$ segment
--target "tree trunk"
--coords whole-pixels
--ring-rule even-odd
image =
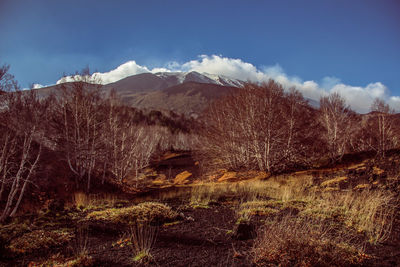
[[[14,217],[18,209],[22,199],[25,192],[26,188],[27,185],[30,180],[31,176],[35,169],[37,165],[40,158],[41,152],[41,145],[40,145],[38,153],[34,162],[32,166],[30,167],[29,172],[26,178],[25,179],[23,186],[21,190],[17,201],[12,212],[10,213],[10,217]]]

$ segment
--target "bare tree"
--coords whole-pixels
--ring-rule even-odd
[[[135,172],[136,182],[136,187],[138,184],[139,172],[150,164],[150,160],[156,151],[158,145],[161,139],[162,128],[158,126],[146,126],[148,127],[139,126],[136,130],[135,138],[136,142],[136,145],[133,150],[134,152],[134,160],[133,158],[134,163],[133,168]]]
[[[242,168],[263,170],[270,172],[282,167],[286,169],[289,161],[299,162],[305,147],[302,143],[308,138],[306,124],[310,122],[309,118],[311,114],[307,103],[299,92],[293,89],[289,90],[289,93],[285,93],[282,86],[273,81],[261,85],[248,83],[244,88],[238,89],[235,93],[215,102],[208,110],[204,119],[205,126],[200,151],[216,159],[217,164],[221,164],[232,169],[238,169]]]
[[[249,123],[253,117],[251,117],[254,113],[251,105],[249,105],[250,110],[246,110],[247,95],[243,89],[236,92],[236,93],[216,101],[208,109],[203,120],[204,124],[199,150],[203,156],[210,159],[209,162],[215,162],[215,165],[220,165],[227,168],[236,169],[244,167],[255,167],[254,158],[250,150],[251,142],[249,134],[253,132],[247,127],[252,127]],[[257,140],[253,140],[253,144],[257,145]]]
[[[143,125],[135,121],[136,111],[129,107],[123,106],[114,92],[112,92],[106,102],[104,106],[106,117],[102,140],[105,149],[104,166],[104,170],[103,182],[106,173],[110,173],[113,179],[121,183],[129,176],[133,174],[137,181],[141,170],[149,165],[151,157],[154,155],[162,137],[166,135],[167,129],[163,127]]]
[[[319,138],[317,133],[319,132],[319,126],[315,119],[315,113],[304,98],[302,94],[295,88],[289,88],[288,92],[285,93],[284,101],[283,105],[284,111],[283,110],[284,119],[283,123],[285,127],[284,132],[285,136],[284,138],[285,142],[283,148],[282,159],[280,160],[283,168],[308,165],[312,162],[316,153],[315,146],[318,146]],[[322,150],[319,146],[317,150]]]
[[[394,111],[389,105],[385,103],[382,99],[376,98],[372,104],[370,109],[372,113],[368,122],[368,131],[372,132],[372,137],[370,144],[372,148],[376,151],[378,156],[385,157],[385,152],[390,149],[395,148],[399,142],[398,137],[395,133],[395,125],[393,117]]]
[[[8,92],[15,91],[19,89],[19,86],[13,75],[9,73],[10,66],[6,64],[0,66],[0,94],[3,93]]]
[[[135,160],[137,151],[137,147],[141,141],[142,135],[133,121],[133,115],[130,109],[127,107],[122,106],[114,93],[112,93],[105,107],[107,111],[106,129],[104,132],[103,141],[105,144],[106,152],[106,156],[104,164],[105,170],[109,170],[113,179],[121,183],[135,168]]]
[[[12,159],[15,155],[16,151],[16,141],[15,134],[8,128],[1,126],[1,134],[0,138],[1,144],[0,142],[1,147],[0,166],[0,181],[1,185],[0,192],[0,200],[4,199],[3,198],[3,194],[10,179],[10,175],[12,164]],[[4,114],[2,114],[1,118],[4,119]]]
[[[10,160],[16,152],[16,139],[14,138],[15,134],[7,127],[4,125],[0,125],[1,129],[0,134],[0,144],[1,148],[0,161],[0,180],[1,185],[0,192],[0,201],[2,200],[4,191],[6,190],[7,179],[9,179],[11,165]],[[18,84],[14,81],[14,76],[9,73],[9,65],[4,65],[0,67],[0,118],[1,118],[0,122],[6,122],[6,113],[8,116],[8,110],[7,106],[10,92],[18,90],[19,88]]]
[[[282,123],[283,115],[282,105],[283,103],[283,87],[272,81],[270,81],[259,88],[252,86],[251,90],[255,90],[255,94],[251,95],[252,100],[250,104],[251,106],[254,102],[256,110],[251,112],[254,119],[251,123],[251,128],[250,136],[252,136],[253,144],[253,150],[256,156],[258,166],[260,170],[265,170],[270,172],[281,156],[281,147],[283,143],[284,133],[283,129],[285,125]]]
[[[1,109],[0,114],[1,121],[0,142],[0,174],[1,180],[0,201],[5,197],[5,204],[0,217],[1,222],[16,215],[24,195],[33,178],[38,165],[42,149],[41,142],[41,138],[44,133],[42,129],[42,125],[47,112],[48,102],[44,101],[39,101],[34,91],[24,92],[22,93],[14,80],[11,87],[6,88],[7,92],[1,95],[0,102]],[[2,91],[5,89],[2,84]]]
[[[53,126],[57,133],[56,138],[59,149],[65,153],[65,158],[70,169],[75,174],[75,181],[77,186],[84,182],[86,183],[86,192],[90,191],[92,179],[96,164],[101,156],[102,150],[102,144],[101,139],[102,135],[103,119],[102,109],[103,99],[101,93],[101,81],[90,73],[87,68],[80,73],[69,77],[69,80],[65,77],[60,86],[60,95],[57,102],[57,107]]]
[[[337,93],[333,93],[330,95],[325,97],[321,97],[320,102],[320,114],[319,119],[322,126],[324,127],[323,138],[325,140],[328,151],[329,158],[331,159],[331,162],[335,162],[341,160],[346,151],[349,138],[350,138],[351,120],[351,116],[352,112],[345,102],[345,99]]]

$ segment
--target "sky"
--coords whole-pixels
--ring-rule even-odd
[[[400,1],[394,0],[269,0],[190,1],[122,0],[105,1],[81,0],[58,1],[52,0],[0,0],[0,64],[10,64],[10,71],[24,89],[35,83],[37,87],[55,84],[63,74],[71,74],[88,66],[92,71],[100,73],[105,83],[143,72],[172,71],[196,71],[229,76],[245,80],[262,81],[271,78],[280,82],[286,87],[295,86],[307,97],[316,99],[332,92],[338,92],[344,96],[354,110],[366,113],[375,96],[382,98],[400,112]]]

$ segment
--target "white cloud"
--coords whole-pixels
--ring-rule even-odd
[[[244,62],[239,59],[233,59],[219,56],[215,55],[209,56],[203,55],[198,58],[201,60],[193,60],[183,64],[182,63],[181,70],[186,71],[194,71],[227,76],[242,80],[251,80],[253,81],[262,80],[264,74],[260,71],[253,65],[249,63]]]
[[[129,61],[108,72],[92,74],[100,78],[103,84],[111,83],[132,75],[149,72],[153,73],[160,72],[177,72],[196,71],[202,73],[221,75],[245,81],[260,82],[266,81],[272,79],[282,84],[284,88],[295,87],[302,92],[304,96],[318,101],[320,97],[328,94],[332,92],[338,92],[346,99],[348,104],[355,110],[362,113],[368,112],[370,106],[374,98],[378,97],[383,99],[399,112],[400,110],[400,96],[390,96],[389,91],[386,86],[379,82],[371,83],[364,87],[347,85],[343,83],[337,77],[324,77],[320,83],[311,80],[305,81],[298,77],[287,75],[281,66],[277,64],[270,66],[265,66],[258,68],[252,64],[245,62],[240,59],[229,58],[217,55],[202,55],[195,59],[187,62],[181,63],[173,61],[167,63],[163,66],[151,69],[145,66],[141,66],[134,61]],[[71,80],[70,76],[67,81]],[[57,83],[61,83],[60,79]]]
[[[341,82],[341,80],[339,78],[331,76],[326,76],[328,77],[324,77],[321,82],[321,87],[329,90],[333,88],[333,87]]]
[[[234,78],[256,82],[266,81],[272,79],[280,83],[286,88],[295,87],[302,92],[304,96],[318,101],[320,97],[328,94],[332,92],[337,92],[341,94],[352,108],[358,112],[364,113],[368,112],[373,100],[377,97],[381,98],[388,102],[395,110],[400,111],[400,97],[396,96],[390,96],[388,88],[383,84],[379,82],[371,83],[363,87],[347,85],[342,83],[339,78],[333,77],[324,77],[319,85],[316,81],[304,81],[300,78],[295,76],[290,76],[286,74],[281,66],[277,64],[272,66],[264,66],[261,70],[251,64],[238,59],[233,59],[215,55],[209,56],[202,55],[197,60],[193,60],[183,64],[181,69],[185,71],[195,71],[228,76]]]
[[[37,83],[35,83],[32,85],[32,89],[39,89],[44,87],[46,87],[42,85]]]
[[[398,112],[400,111],[400,97],[398,96],[392,96],[388,99],[387,103]]]
[[[48,87],[41,84],[35,83],[33,84],[28,88],[22,88],[22,90],[39,89],[44,87]],[[48,86],[50,86],[49,84]]]
[[[137,74],[149,72],[149,70],[147,67],[138,65],[135,61],[129,61],[119,66],[115,69],[108,72],[102,73],[95,73],[93,74],[98,76],[97,77],[101,79],[103,84],[106,84],[114,82],[126,77],[131,76]]]
[[[347,85],[341,83],[334,86],[331,90],[331,92],[336,92],[343,96],[353,109],[359,112],[363,113],[368,112],[369,108],[376,97],[384,98],[386,88],[383,84],[379,83],[371,84],[367,85],[367,87],[359,87]]]
[[[101,73],[99,72],[93,73],[93,75],[100,80],[102,84],[109,84],[130,76],[142,73],[146,73],[153,72],[151,73],[164,72],[169,72],[170,70],[166,68],[160,67],[162,68],[156,68],[150,69],[145,66],[141,66],[132,60],[127,62],[108,72]],[[57,81],[57,84],[64,82],[69,82],[74,80],[71,76],[67,76]],[[80,77],[75,75],[75,79]]]
[[[145,66],[138,65],[135,61],[129,61],[108,72],[104,72],[104,73],[97,72],[92,75],[94,75],[98,78],[100,78],[102,83],[105,84],[111,83],[130,76],[142,73],[150,72],[148,68]],[[70,77],[72,76],[68,76],[63,79],[58,80],[57,83],[73,81],[74,80]]]

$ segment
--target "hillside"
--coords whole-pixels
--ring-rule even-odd
[[[113,83],[108,84],[103,86],[103,89],[106,91],[113,89],[121,95],[121,97],[134,93],[155,91],[164,89],[174,84],[173,82],[166,80],[161,78],[156,75],[149,73],[141,73],[143,74],[134,75],[123,79]]]
[[[129,106],[137,108],[151,110],[172,111],[187,115],[198,115],[201,111],[205,109],[210,102],[228,93],[241,84],[240,81],[218,76],[204,75],[197,72],[191,72],[187,73],[144,73],[131,76],[110,84],[103,85],[101,89],[105,94],[109,94],[113,89],[121,99],[123,103]],[[37,90],[39,97],[44,98],[52,93],[56,94],[61,85],[55,85],[38,89]],[[67,88],[71,83],[66,83]]]
[[[170,110],[178,113],[182,113],[188,115],[197,115],[208,106],[211,101],[216,99],[235,90],[235,88],[212,84],[208,84],[192,82],[185,83],[166,88],[167,89],[152,92],[131,94],[122,96],[122,99],[125,104],[142,109]]]

